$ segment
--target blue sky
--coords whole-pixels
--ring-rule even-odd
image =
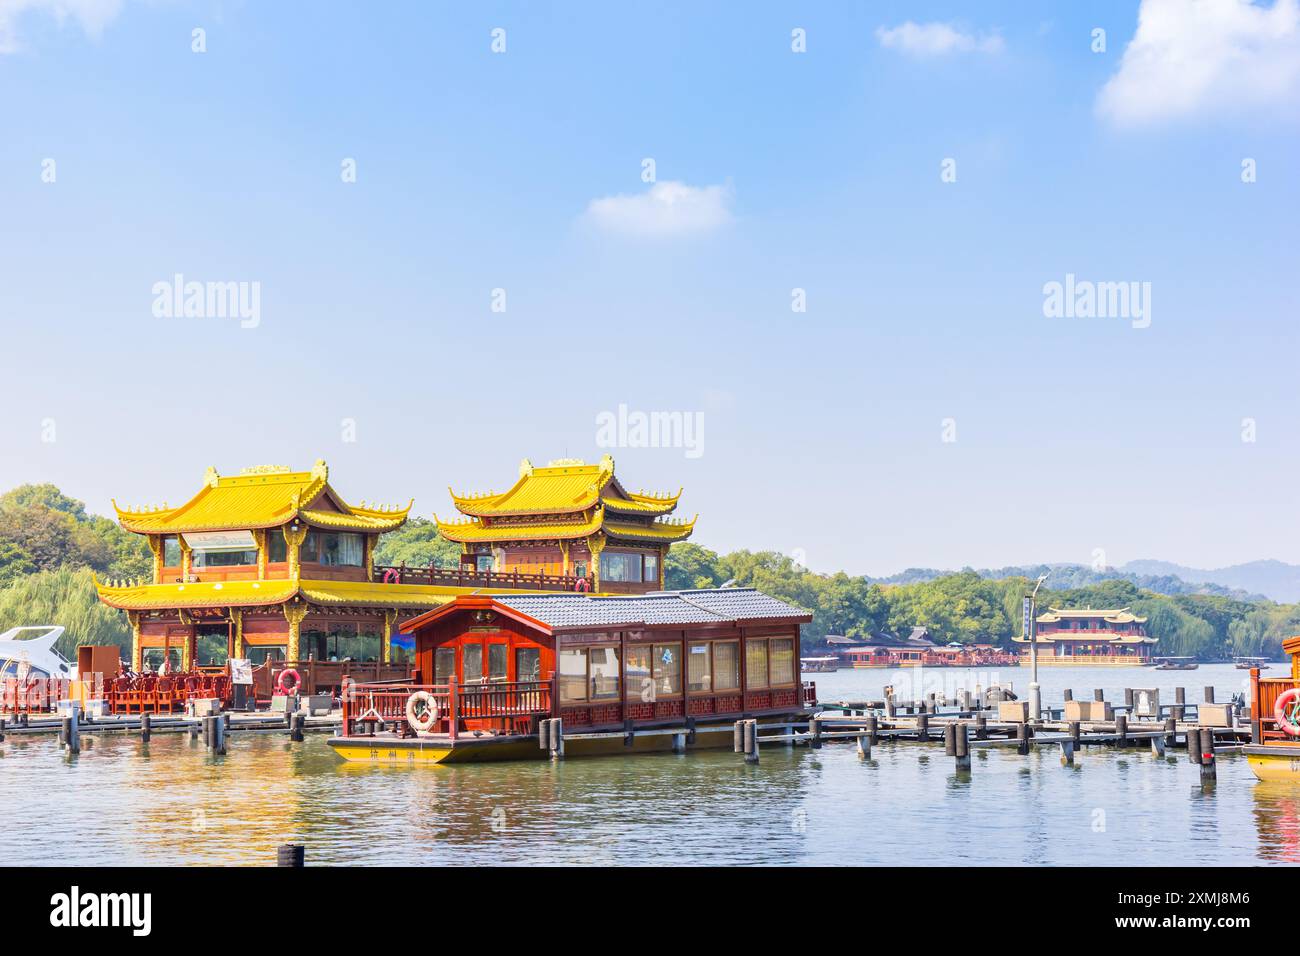
[[[812,569],[881,574],[907,567],[1161,558],[1207,567],[1270,556],[1300,562],[1295,282],[1300,42],[1295,0],[1155,0],[1037,7],[1014,3],[665,4],[267,3],[0,0],[0,316],[3,320],[0,486],[51,480],[101,513],[119,503],[180,502],[196,491],[205,468],[328,460],[336,488],[352,499],[415,501],[418,514],[451,511],[445,490],[504,489],[523,458],[613,455],[628,486],[677,489],[702,545],[797,552]],[[1097,282],[1150,282],[1150,320],[1045,317],[1043,285],[1070,275]],[[258,283],[256,328],[227,317],[156,317],[153,287],[181,273],[188,281]],[[619,407],[703,416],[698,456],[682,448],[601,447],[596,417]],[[805,289],[807,311],[792,312],[792,289]],[[805,30],[806,52],[792,51],[792,30]]]

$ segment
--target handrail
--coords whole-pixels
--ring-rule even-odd
[[[376,565],[373,569],[374,581],[381,583],[418,584],[469,587],[492,587],[531,590],[579,591],[579,582],[585,582],[584,586],[589,592],[594,584],[593,576],[579,577],[575,575],[481,570],[462,566],[455,568],[440,568],[433,565],[411,568],[404,563],[397,565]]]
[[[449,736],[456,738],[464,720],[499,720],[519,721],[551,713],[553,681],[511,681],[459,684],[454,679],[444,683],[432,684],[350,683],[343,699],[343,736],[352,736],[354,724],[377,721],[404,724],[406,717],[406,704],[412,694],[423,691],[432,697]]]

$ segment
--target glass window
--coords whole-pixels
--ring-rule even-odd
[[[493,570],[494,560],[491,554],[480,554],[475,556],[475,562],[476,570],[480,572],[487,572]]]
[[[192,552],[191,566],[196,569],[234,566],[257,565],[257,551],[252,551],[196,551]]]
[[[444,646],[436,649],[434,657],[434,683],[445,684],[455,677],[455,647]]]
[[[655,687],[651,667],[652,648],[648,645],[627,647],[626,674],[628,697],[634,699],[638,698],[644,702],[654,701],[655,697]]]
[[[733,641],[716,643],[713,646],[713,669],[714,687],[716,691],[727,691],[736,690],[740,687],[738,659],[738,644]]]
[[[773,686],[787,686],[795,683],[795,665],[793,643],[792,639],[772,639],[769,644],[771,682]]]
[[[575,562],[574,571],[575,577],[584,578],[587,576],[587,563],[584,561]]]
[[[653,658],[654,676],[654,685],[659,695],[676,695],[681,693],[681,655],[680,646],[675,644],[655,644]]]
[[[768,687],[767,658],[767,640],[746,640],[746,676],[748,689],[762,689]]]
[[[612,552],[605,551],[600,555],[601,578],[603,581],[618,582],[641,582],[641,563],[639,554]]]
[[[503,681],[507,679],[508,646],[504,643],[490,643],[488,647],[488,679],[494,681]]]
[[[607,699],[620,697],[618,647],[597,647],[589,649],[590,679],[590,699]]]
[[[646,555],[644,558],[644,569],[643,580],[647,582],[658,583],[658,555]]]
[[[362,535],[353,533],[330,533],[320,535],[320,563],[327,565],[360,567],[363,562],[364,544]]]
[[[462,650],[463,672],[463,678],[466,683],[482,681],[483,673],[482,644],[475,643],[463,645]]]
[[[585,648],[566,648],[560,650],[558,654],[560,699],[562,703],[573,702],[582,702],[587,700],[587,652]]]
[[[273,528],[267,530],[267,539],[268,561],[274,563],[283,563],[287,561],[287,544],[282,530],[278,528]]]
[[[688,648],[688,691],[706,693],[712,690],[710,654],[710,645],[706,643],[691,643]]]
[[[181,563],[181,552],[179,540],[177,536],[163,536],[163,564],[167,567],[179,567]]]
[[[317,532],[313,530],[308,530],[300,547],[300,562],[318,562],[319,540],[319,536]]]
[[[540,669],[540,649],[535,647],[522,647],[516,649],[516,680],[521,681],[537,681],[541,680]]]

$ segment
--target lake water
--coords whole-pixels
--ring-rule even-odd
[[[344,764],[318,735],[292,745],[283,736],[235,733],[226,756],[213,758],[186,735],[158,735],[146,746],[136,736],[85,736],[80,756],[65,756],[53,737],[9,737],[0,747],[0,862],[11,865],[273,864],[278,843],[305,842],[308,864],[874,864],[1027,864],[1170,865],[1300,863],[1300,788],[1257,782],[1241,756],[1221,756],[1217,784],[1203,789],[1184,751],[1161,760],[1142,749],[1084,748],[1073,767],[1062,767],[1055,748],[1037,748],[1026,758],[1005,747],[976,751],[971,774],[957,776],[941,745],[880,744],[865,763],[848,744],[818,749],[766,747],[756,767],[729,751],[398,769]],[[1162,702],[1180,682],[1188,685],[1188,702],[1201,700],[1201,686],[1213,683],[1221,700],[1240,690],[1243,673],[1217,664],[1194,672],[1094,669],[1042,670],[1045,700],[1057,704],[1066,685],[1083,698],[1097,685],[1120,701],[1124,685],[1161,687]],[[877,696],[887,680],[902,688],[898,673],[859,671],[815,675],[822,699]],[[997,676],[1025,695],[1029,670],[1012,668]],[[962,682],[963,671],[908,676]]]

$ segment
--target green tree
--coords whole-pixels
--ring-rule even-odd
[[[66,566],[55,570],[42,571],[19,578],[0,590],[0,630],[16,626],[59,624],[67,629],[56,646],[65,657],[75,660],[77,645],[118,645],[128,652],[132,636],[125,614],[100,602],[89,569],[74,569]]]
[[[666,588],[672,590],[713,588],[723,582],[717,554],[691,542],[680,542],[672,545],[667,555],[664,566]]]
[[[377,565],[399,565],[404,562],[408,567],[427,566],[431,563],[440,568],[456,568],[460,563],[461,545],[447,540],[440,535],[436,523],[428,519],[416,517],[410,519],[402,528],[382,536],[375,551],[374,560]]]

